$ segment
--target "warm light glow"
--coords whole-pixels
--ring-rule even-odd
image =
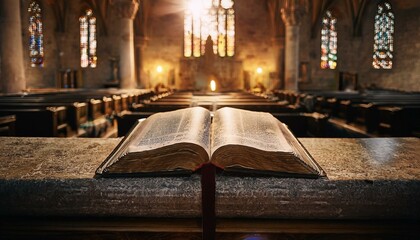
[[[195,15],[199,16],[202,12],[204,9],[204,8],[203,4],[201,0],[190,0],[187,5],[188,6],[187,9],[189,10]]]
[[[256,70],[257,73],[260,74],[264,71],[263,70],[261,67],[258,67]]]
[[[227,9],[232,8],[233,4],[233,1],[231,0],[221,0],[221,6],[225,9]]]
[[[84,68],[88,67],[95,68],[97,65],[97,38],[96,19],[93,15],[93,11],[91,9],[87,9],[84,15],[79,18],[80,26],[80,51],[81,67]]]
[[[210,83],[210,88],[212,92],[213,90],[213,93],[216,89],[216,82],[213,80],[211,80]]]
[[[232,57],[235,53],[235,12],[233,8],[234,4],[234,0],[186,0],[184,16],[184,57],[202,57],[205,53],[205,47],[208,36],[210,36],[213,42],[213,53],[222,57]]]
[[[156,71],[159,73],[161,73],[163,70],[162,66],[158,65],[160,66],[157,66]]]

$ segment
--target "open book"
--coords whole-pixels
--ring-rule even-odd
[[[215,111],[213,118],[211,112],[201,107],[193,107],[169,112],[157,113],[137,123],[96,171],[97,177],[149,175],[176,174],[191,173],[200,169],[203,164],[212,164],[228,172],[238,173],[249,172],[257,174],[289,176],[314,177],[324,176],[324,172],[293,135],[285,125],[268,113],[249,111],[226,107]]]

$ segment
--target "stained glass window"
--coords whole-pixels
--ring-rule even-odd
[[[337,65],[337,32],[336,28],[337,18],[333,17],[331,11],[326,11],[326,12],[322,20],[321,37],[321,69],[335,69]]]
[[[223,57],[230,57],[234,55],[235,51],[235,12],[233,8],[234,2],[233,0],[189,0],[188,5],[185,10],[184,14],[184,57],[199,57],[204,55],[207,37],[210,36],[213,42],[213,53]]]
[[[383,3],[378,4],[377,12],[375,18],[374,33],[373,60],[372,64],[375,69],[392,69],[393,49],[394,21],[394,14],[391,7],[390,3],[386,2],[381,2]]]
[[[42,12],[40,5],[37,1],[31,1],[28,8],[29,18],[29,53],[31,65],[33,67],[40,66],[42,67],[44,62],[44,58],[43,35]]]
[[[95,68],[97,64],[97,58],[96,53],[97,49],[96,28],[96,19],[93,15],[93,11],[89,8],[82,17],[79,18],[80,24],[80,41],[81,63],[81,67],[85,68],[88,67]]]

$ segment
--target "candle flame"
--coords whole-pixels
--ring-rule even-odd
[[[211,80],[210,83],[210,88],[212,92],[213,90],[213,93],[216,89],[216,82],[213,80]]]

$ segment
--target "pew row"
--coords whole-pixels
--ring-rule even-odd
[[[420,93],[380,90],[359,92],[353,91],[348,92],[338,91],[306,91],[302,93],[290,91],[275,91],[274,94],[280,99],[286,100],[289,104],[300,105],[308,112],[317,112],[326,114],[333,118],[344,119],[346,125],[359,128],[366,132],[366,135],[383,136],[393,136],[397,137],[408,136],[417,136],[420,131],[418,123],[420,102]]]
[[[69,133],[68,125],[66,119],[66,108],[62,106],[58,107],[35,108],[15,109],[0,109],[0,115],[16,115],[16,136],[27,137],[35,136],[44,137],[67,137]]]

